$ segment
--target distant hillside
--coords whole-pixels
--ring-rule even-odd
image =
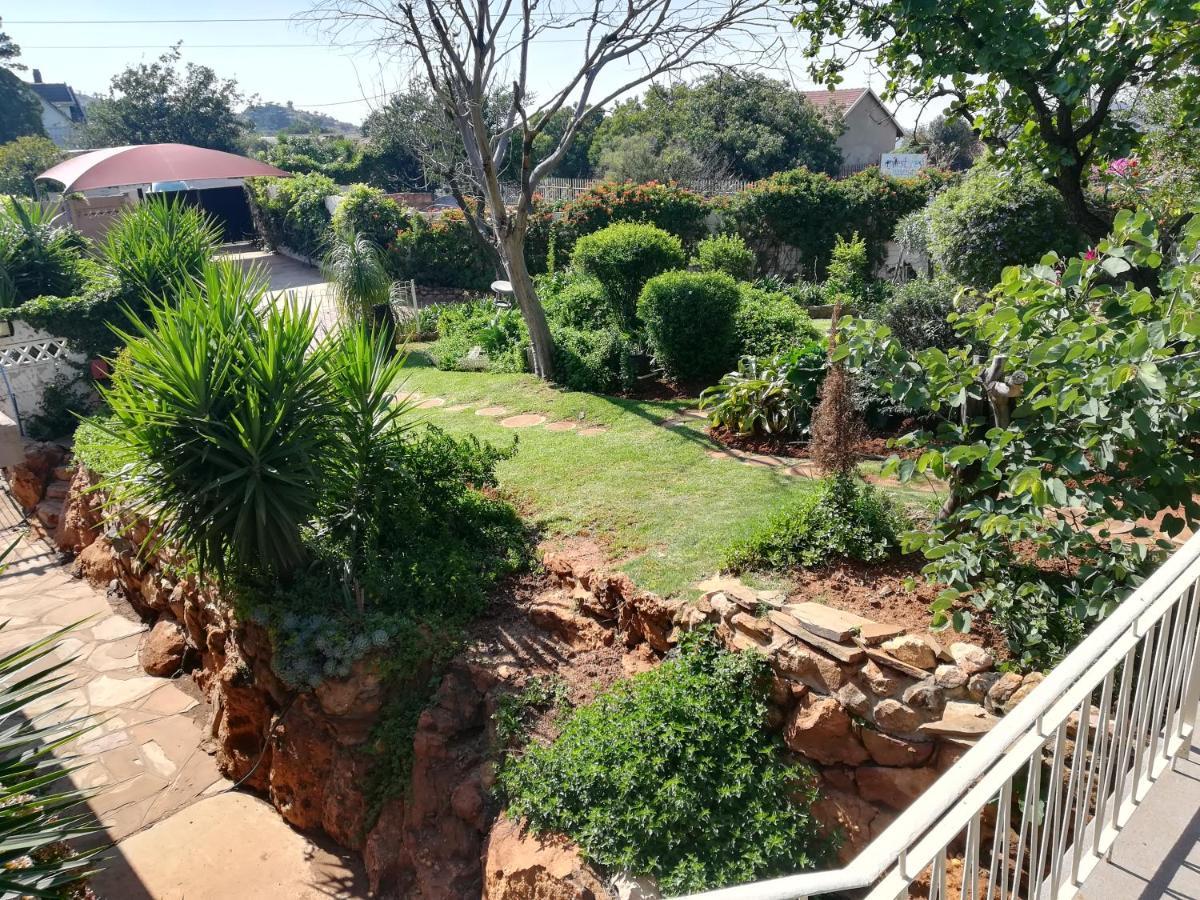
[[[265,135],[275,135],[280,133],[299,134],[323,133],[327,134],[354,135],[359,133],[358,127],[338,120],[328,115],[294,108],[290,100],[286,104],[272,103],[268,102],[250,105],[241,114],[251,122],[255,132]]]

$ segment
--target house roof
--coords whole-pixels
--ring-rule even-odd
[[[61,183],[65,192],[175,181],[192,181],[259,176],[285,176],[289,173],[260,161],[230,153],[182,144],[167,143],[163,144],[135,145],[97,150],[71,157],[37,176],[38,181],[55,181]]]
[[[896,131],[898,137],[904,136],[905,132],[903,128],[870,87],[861,88],[838,89],[830,90],[826,89],[803,92],[806,99],[819,109],[836,109],[844,119],[858,104],[871,100],[888,117]]]

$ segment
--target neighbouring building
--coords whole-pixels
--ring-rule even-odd
[[[65,83],[48,83],[43,81],[40,70],[34,69],[32,73],[33,81],[27,85],[41,101],[42,109],[43,127],[48,137],[58,146],[67,149],[76,148],[79,129],[85,123],[85,110],[71,86]]]
[[[843,170],[853,171],[880,164],[881,156],[894,150],[899,139],[904,136],[904,130],[870,87],[846,89],[807,91],[804,96],[817,108],[840,116],[844,129],[837,142],[843,157]]]

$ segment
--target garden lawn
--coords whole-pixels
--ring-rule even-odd
[[[704,433],[705,421],[681,417],[679,413],[696,407],[696,401],[645,401],[558,390],[532,376],[440,371],[433,367],[420,347],[412,351],[400,391],[418,394],[414,402],[433,397],[445,398],[447,407],[466,403],[467,408],[453,413],[445,408],[416,409],[412,416],[456,435],[470,434],[503,447],[518,439],[517,455],[497,467],[501,487],[527,516],[548,535],[589,535],[602,545],[620,568],[645,589],[668,595],[688,592],[696,582],[715,573],[725,548],[735,539],[746,537],[776,508],[812,489],[812,480],[707,454],[721,448]],[[474,412],[485,406],[503,406],[509,415],[533,413],[547,416],[547,422],[568,420],[577,423],[576,431],[553,432],[541,426],[516,429],[501,426],[499,417],[481,417]],[[603,426],[603,433],[583,435],[581,429]],[[905,498],[929,502],[929,496],[906,493]]]

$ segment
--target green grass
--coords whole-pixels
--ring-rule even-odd
[[[419,410],[414,415],[453,434],[471,434],[503,446],[518,437],[518,453],[497,469],[502,489],[549,535],[587,535],[595,538],[640,587],[663,594],[686,593],[694,583],[714,573],[729,543],[749,536],[757,524],[790,499],[812,490],[812,481],[706,455],[719,447],[704,432],[704,421],[688,419],[683,425],[662,426],[696,401],[644,401],[557,390],[532,376],[438,371],[418,348],[409,358],[403,390],[446,398],[447,404],[470,403],[467,411]],[[590,436],[535,427],[515,430],[502,427],[497,420],[473,414],[482,405],[500,405],[515,413],[540,413],[552,420],[573,420],[581,427],[604,425],[606,433]]]

